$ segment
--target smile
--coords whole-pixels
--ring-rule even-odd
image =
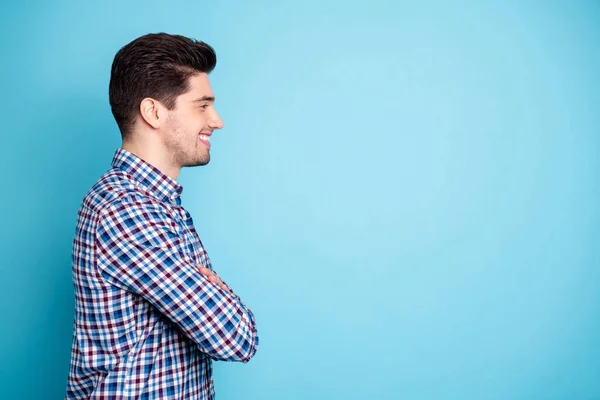
[[[201,133],[198,137],[201,142],[207,147],[209,148],[211,147],[210,142],[210,135],[203,135]]]

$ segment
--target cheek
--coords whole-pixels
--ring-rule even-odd
[[[197,113],[196,115],[190,116],[189,117],[187,121],[188,132],[196,134],[199,134],[204,128],[206,121],[204,114],[201,114]]]

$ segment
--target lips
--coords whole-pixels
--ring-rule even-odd
[[[211,147],[210,142],[210,138],[211,134],[201,134],[197,136],[199,137],[198,138],[202,144],[203,144],[208,148],[210,148]]]

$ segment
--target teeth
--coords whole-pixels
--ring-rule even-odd
[[[201,135],[200,134],[200,139],[208,142],[210,141],[209,136]]]

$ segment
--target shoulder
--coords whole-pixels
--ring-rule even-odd
[[[154,198],[135,191],[121,193],[105,203],[97,210],[100,220],[116,220],[121,221],[129,226],[136,223],[151,224],[157,224],[161,223],[170,225],[171,223],[175,224],[171,211],[168,206]]]
[[[97,234],[97,238],[103,242],[110,242],[121,241],[134,242],[145,247],[154,247],[167,248],[177,243],[180,233],[180,228],[174,219],[170,210],[167,206],[156,199],[134,190],[121,193],[105,203],[98,209]]]
[[[136,185],[127,174],[117,168],[111,168],[89,189],[84,198],[78,214],[78,227],[83,228],[88,232],[95,232],[96,241],[115,243],[117,241],[134,241],[146,245],[163,247],[178,237],[181,229],[176,221],[175,212],[170,206],[151,196]]]
[[[88,191],[85,195],[82,202],[82,208],[86,208],[96,215],[102,215],[118,213],[128,214],[145,212],[149,216],[162,215],[169,218],[172,213],[168,205],[149,195],[138,187],[129,177],[126,173],[116,168],[112,168],[105,173]]]

